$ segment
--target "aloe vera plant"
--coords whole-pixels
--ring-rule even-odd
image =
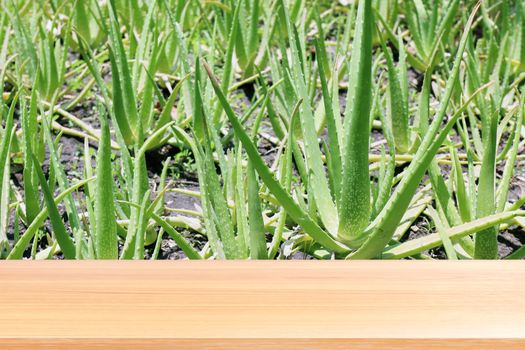
[[[343,149],[343,167],[348,166],[344,159],[351,164],[361,164],[361,168],[354,166],[343,169],[341,191],[342,195],[339,210],[338,235],[334,234],[333,222],[338,219],[333,210],[333,204],[325,201],[330,198],[327,183],[322,181],[324,171],[321,164],[315,161],[320,158],[315,137],[311,133],[312,119],[308,107],[302,109],[301,120],[303,134],[309,169],[309,173],[314,176],[307,180],[314,181],[314,198],[324,229],[318,226],[307,212],[301,210],[291,202],[289,195],[276,183],[260,158],[255,162],[258,156],[253,150],[255,145],[245,136],[241,136],[244,132],[221,90],[220,85],[207,65],[206,66],[213,85],[238,136],[245,146],[252,161],[258,165],[257,169],[267,177],[262,179],[280,202],[297,222],[316,239],[321,235],[323,242],[329,238],[339,240],[343,246],[331,248],[337,252],[359,248],[348,256],[353,258],[374,257],[387,245],[404,211],[394,210],[408,207],[417,185],[448,132],[468,104],[459,109],[440,133],[438,129],[447,109],[448,103],[459,72],[459,67],[468,36],[467,30],[462,37],[460,45],[448,83],[444,101],[423,141],[414,161],[408,168],[405,176],[390,199],[367,228],[370,204],[370,192],[360,190],[369,188],[368,167],[368,147],[358,154],[356,144],[360,140],[359,135],[365,135],[363,144],[368,145],[368,137],[369,123],[366,117],[361,130],[357,129],[358,122],[363,119],[362,114],[357,114],[352,120],[352,108],[344,124],[349,128],[343,138],[348,146]],[[357,21],[362,27],[356,31],[356,48],[360,50],[351,64],[350,72],[359,77],[363,73],[365,78],[357,81],[366,83],[371,74],[371,36],[362,36],[368,26],[366,16],[370,21],[372,14],[370,4],[362,2],[358,11]],[[307,97],[304,91],[300,68],[295,68],[299,97]],[[356,100],[363,103],[359,106],[365,108],[365,115],[370,113],[369,107],[371,95]],[[351,189],[356,187],[365,199],[353,203],[358,196]],[[361,96],[360,85],[355,92],[348,94],[351,103],[354,95]],[[369,64],[361,64],[360,55],[365,55]],[[367,159],[364,167],[355,157]],[[359,181],[357,169],[363,172],[363,180]],[[288,34],[292,33],[290,21],[288,21]],[[467,29],[475,18],[471,15]],[[361,40],[369,41],[369,45],[362,45]],[[344,233],[354,235],[350,240]],[[296,43],[291,40],[292,52]],[[300,61],[298,56],[295,67],[299,66]],[[323,216],[323,210],[332,214]],[[370,94],[369,86],[364,93]],[[349,192],[353,195],[345,197]],[[282,12],[287,16],[286,9]],[[351,214],[346,216],[346,210]]]
[[[0,0],[0,259],[152,259],[173,258],[206,259],[283,259],[292,258],[345,259],[381,258],[386,259],[484,259],[525,257],[522,237],[525,224],[523,185],[524,109],[525,10],[521,2],[491,1],[362,0],[358,1],[246,0],[210,1],[22,1]]]

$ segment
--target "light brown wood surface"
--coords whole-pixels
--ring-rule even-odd
[[[353,349],[525,349],[525,265],[522,261],[509,262],[323,261],[200,261],[118,262],[84,261],[5,262],[0,262],[0,349]]]

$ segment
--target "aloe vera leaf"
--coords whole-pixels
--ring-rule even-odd
[[[154,212],[158,213],[160,216],[164,210],[165,203],[165,199],[164,194],[167,189],[166,181],[168,173],[169,168],[171,163],[171,157],[169,157],[163,162],[163,166],[162,171],[160,176],[158,189],[165,189],[161,191],[157,190],[157,196],[161,196],[156,206],[155,207]]]
[[[249,161],[247,169],[248,205],[249,226],[250,232],[250,257],[253,259],[268,259],[268,253],[266,247],[265,231],[259,194],[259,186],[254,168]]]
[[[254,0],[251,2],[250,15],[250,23],[248,36],[247,41],[247,53],[252,61],[257,53],[257,50],[259,42],[259,36],[258,31],[259,27],[260,7],[260,0]]]
[[[9,177],[5,176],[0,176],[0,252],[3,256],[4,249],[9,247],[9,242],[7,236],[7,231],[9,222],[8,213],[9,215],[10,194],[10,190]],[[10,159],[4,166],[4,170],[8,172],[10,171]],[[15,220],[15,227],[17,225]]]
[[[158,130],[145,141],[143,139],[142,123],[138,123],[137,128],[137,134],[140,136],[135,143],[135,158],[133,162],[133,170],[131,182],[131,190],[128,195],[132,203],[140,203],[149,187],[145,155],[147,149],[151,142],[166,130],[172,124],[168,124]],[[132,259],[135,245],[138,233],[138,224],[140,208],[131,205],[129,212],[129,223],[123,249],[121,253],[121,259]]]
[[[9,205],[10,191],[9,178],[11,161],[10,156],[11,145],[15,132],[12,127],[13,123],[13,117],[11,114],[6,122],[6,127],[3,131],[0,125],[0,137],[1,141],[0,146],[0,254],[3,253],[4,248],[8,246],[8,240],[7,236]]]
[[[156,89],[158,89],[154,80],[149,79],[150,74],[147,73],[150,71],[155,71],[157,68],[157,63],[153,57],[149,62],[147,68],[144,64],[143,71],[146,72],[146,77],[140,80],[143,81],[143,85],[141,90],[137,91],[137,95],[142,97],[140,108],[138,112],[138,119],[142,126],[142,130],[147,132],[153,127],[153,123],[154,107]],[[151,49],[156,51],[156,48]]]
[[[448,259],[451,260],[458,260],[457,254],[450,238],[445,231],[449,228],[448,225],[441,220],[437,211],[434,208],[430,207],[426,209],[434,222],[437,230],[442,242]]]
[[[112,48],[108,48],[111,65],[113,89],[113,112],[119,128],[123,136],[127,146],[134,144],[137,137],[135,134],[134,128],[127,114],[126,107],[126,103],[122,87],[119,69],[117,64],[117,60]]]
[[[249,60],[247,49],[243,35],[244,26],[245,22],[243,17],[239,16],[241,13],[245,16],[243,9],[242,9],[244,1],[242,0],[237,2],[237,7],[239,8],[238,12],[236,19],[232,25],[236,26],[235,31],[235,51],[237,58],[239,62],[239,66],[244,70],[248,66]]]
[[[21,99],[22,119],[22,127],[24,138],[24,161],[23,178],[25,210],[25,216],[26,224],[30,225],[40,210],[39,205],[38,180],[32,157],[30,156],[31,152],[36,152],[35,139],[38,135],[37,116],[37,92],[34,88],[31,98],[29,110],[26,108],[25,99]],[[9,113],[14,113],[15,100],[13,101]]]
[[[122,133],[129,145],[134,143],[141,137],[137,134],[138,120],[138,116],[135,95],[131,78],[131,74],[127,58],[120,35],[119,24],[117,17],[116,10],[114,7],[113,0],[108,3],[109,7],[110,23],[109,27],[110,31],[110,41],[111,45],[109,48],[110,54],[110,58],[113,57],[112,62],[113,88],[118,87],[120,94],[121,103],[119,112],[120,116],[116,115],[120,120],[119,125],[125,125],[129,126],[130,132],[129,134]],[[114,91],[114,99],[116,93]]]
[[[242,1],[239,1],[235,7],[233,14],[233,17],[229,34],[226,55],[224,59],[224,63],[222,79],[222,89],[226,92],[232,80],[233,72],[233,56],[237,46],[237,38],[239,30],[238,20]],[[217,103],[213,118],[214,125],[220,125],[220,121],[221,113],[220,103]]]
[[[394,63],[391,51],[386,45],[382,39],[381,44],[387,63],[389,81],[388,86],[390,107],[388,115],[390,120],[389,121],[392,126],[396,149],[401,153],[406,153],[409,149],[410,143],[408,105],[408,101],[403,91],[403,87],[399,72]]]
[[[343,36],[341,40],[337,40],[338,45],[340,50],[336,50],[338,54],[344,57],[347,55],[347,51],[350,46],[351,37],[356,19],[357,3],[352,3],[351,7],[348,12],[343,31]]]
[[[461,219],[458,211],[453,200],[451,192],[449,190],[441,172],[441,170],[435,159],[433,159],[428,169],[428,171],[434,194],[436,200],[438,205],[442,210],[446,218],[449,225],[455,226],[461,223]]]
[[[245,171],[243,164],[243,159],[242,146],[238,141],[235,150],[235,155],[231,158],[235,158],[235,164],[234,169],[232,172],[233,177],[232,181],[234,184],[234,213],[236,221],[237,233],[239,247],[244,253],[246,257],[250,256],[251,251],[248,251],[250,244],[250,226],[249,226],[247,210],[245,203],[247,203],[246,194],[247,189]]]
[[[332,98],[329,93],[327,80],[326,77],[328,73],[327,70],[328,67],[325,48],[317,38],[316,43],[316,50],[318,57],[319,75],[321,83],[324,108],[326,116],[326,120],[328,136],[328,148],[331,159],[329,164],[333,178],[334,190],[334,196],[338,202],[339,201],[342,170],[341,148],[340,148],[336,117],[334,113],[332,102]]]
[[[380,183],[379,182],[378,194],[374,206],[372,213],[372,217],[375,218],[377,215],[383,208],[387,202],[390,195],[393,183],[395,172],[395,143],[391,125],[386,121],[382,114],[379,115],[383,124],[383,132],[387,141],[389,149],[389,154],[388,158],[385,162],[385,171]],[[384,155],[384,149],[381,154],[385,156],[381,159],[385,159],[387,155]]]
[[[523,3],[518,2],[517,9],[518,18],[520,19],[519,27],[520,27],[518,32],[520,37],[519,56],[521,66],[525,65],[525,7]]]
[[[398,60],[397,67],[396,71],[399,78],[400,86],[400,90],[402,94],[404,103],[406,103],[407,107],[407,115],[408,113],[408,97],[409,91],[408,76],[407,57],[407,53],[403,42],[403,38],[400,33],[398,36],[399,55]],[[433,58],[431,55],[431,59]]]
[[[93,183],[89,182],[84,189],[84,193],[86,198],[84,202],[86,208],[89,225],[85,228],[90,231],[90,236],[94,236],[96,229],[96,224],[94,208],[93,204],[96,191],[95,190],[95,186]],[[90,178],[94,177],[94,173],[92,165],[92,159],[90,150],[89,146],[89,142],[86,137],[84,140],[84,150],[83,154],[84,172],[84,178]],[[80,239],[78,241],[75,236],[75,242],[77,246],[77,257],[84,258],[82,249],[87,247]],[[78,231],[78,235],[83,232]]]
[[[490,113],[490,119],[484,123],[483,137],[484,149],[479,179],[478,190],[478,198],[477,217],[483,217],[495,213],[495,185],[496,147],[497,121],[495,113]],[[496,259],[498,251],[497,234],[497,228],[493,227],[475,234],[475,259]]]
[[[456,200],[458,204],[459,212],[462,222],[468,222],[472,220],[472,209],[469,200],[468,195],[465,184],[465,179],[459,159],[455,148],[451,147],[451,156],[453,163],[453,174],[455,194]]]
[[[5,125],[4,129],[0,123],[0,164],[5,164],[10,159],[9,155],[12,139],[12,135],[15,131],[14,124],[14,116],[15,106],[17,102],[17,97],[13,101],[9,111],[8,112],[5,121]],[[0,168],[0,180],[3,175],[7,173],[4,169]]]
[[[508,222],[519,216],[525,215],[525,211],[512,211],[495,214],[447,229],[444,234],[446,234],[450,240],[456,240],[502,223]],[[429,249],[437,247],[443,243],[439,233],[435,233],[420,238],[414,239],[386,249],[382,255],[382,259],[399,259],[417,254]]]
[[[94,207],[94,212],[96,223],[96,228],[94,238],[95,252],[98,259],[118,259],[118,247],[116,221],[114,205],[114,196],[112,168],[111,153],[111,143],[109,125],[105,115],[100,115],[101,131],[101,135],[100,139],[96,165],[96,183]]]
[[[525,102],[525,97],[523,94],[525,90],[522,89],[520,107],[515,119],[515,124],[512,137],[512,147],[508,156],[506,162],[502,178],[499,185],[497,193],[497,212],[504,211],[510,185],[515,170],[516,158],[518,153],[522,126],[525,109],[524,110]]]
[[[368,163],[368,158],[372,83],[372,49],[373,17],[371,0],[359,1],[358,12],[356,22],[356,32],[354,37],[349,76],[350,82],[345,115],[344,131],[343,166],[341,189],[341,200],[338,209],[339,219],[338,238],[344,242],[354,244],[363,238],[364,230],[368,224],[371,210],[370,195],[370,183]]]
[[[134,252],[133,259],[138,260],[144,260],[144,246],[148,220],[147,220],[145,211],[148,204],[150,200],[150,192],[148,189],[145,193],[141,202],[141,206],[139,210],[138,220],[137,225],[137,232],[135,242],[135,247]]]
[[[141,81],[141,69],[144,65],[144,61],[148,60],[148,49],[151,49],[154,44],[152,44],[152,40],[153,30],[152,32],[153,15],[155,14],[156,6],[156,2],[152,2],[149,6],[145,17],[144,18],[144,22],[138,44],[135,54],[135,60],[132,65],[131,70],[133,87],[134,91],[138,91],[140,87],[139,84]],[[150,62],[153,62],[156,55],[152,51]]]
[[[269,119],[276,136],[281,140],[284,136],[285,132],[283,131],[284,127],[282,122],[277,115],[277,113],[269,97],[269,90],[265,82],[261,84],[262,94],[268,96],[265,105],[268,115]]]
[[[131,202],[139,204],[148,188],[148,182],[146,165],[144,152],[140,152],[136,146],[136,154],[134,162],[133,178],[131,192]],[[127,233],[120,259],[131,259],[133,255],[136,240],[138,232],[139,208],[132,206],[130,209],[130,216],[129,214],[130,221],[127,229]]]
[[[426,49],[427,46],[424,39],[424,34],[421,27],[422,22],[426,20],[426,18],[422,18],[420,22],[420,13],[414,3],[415,0],[409,0],[404,2],[407,24],[411,34],[411,36],[416,47],[418,55],[426,62],[428,59],[428,53]]]
[[[186,41],[184,40],[184,36],[181,30],[180,25],[177,19],[174,15],[167,1],[168,0],[161,0],[164,4],[164,8],[168,15],[172,28],[174,31],[177,42],[180,57],[179,58],[181,64],[180,65],[182,75],[185,76],[191,72],[190,65],[190,57],[189,55]],[[182,98],[185,109],[188,115],[192,116],[194,112],[192,104],[192,96],[194,95],[193,86],[189,80],[186,80],[181,88],[182,92]]]
[[[74,244],[67,232],[48,184],[42,171],[39,166],[35,166],[36,172],[39,179],[50,220],[53,228],[53,232],[66,259],[75,259],[76,249]],[[38,161],[34,155],[33,156],[34,165],[38,165]]]
[[[281,171],[279,180],[284,189],[289,193],[291,192],[292,172],[292,165],[293,145],[295,141],[293,132],[292,131],[297,121],[299,105],[295,105],[294,112],[291,117],[289,130],[286,136],[286,148],[280,164]],[[268,253],[269,259],[274,259],[280,247],[281,242],[287,219],[287,213],[285,209],[281,208],[278,221],[276,227]]]
[[[522,246],[512,253],[506,257],[504,258],[507,260],[515,260],[522,259],[524,256],[525,258],[525,246]]]

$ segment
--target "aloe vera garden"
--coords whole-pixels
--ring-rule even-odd
[[[525,257],[525,7],[524,1],[468,0],[267,0],[126,0],[0,0],[0,257],[4,259],[520,259]]]

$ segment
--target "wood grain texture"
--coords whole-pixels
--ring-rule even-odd
[[[0,262],[0,349],[248,349],[463,349],[525,349],[525,265],[522,261],[477,262],[355,261],[177,261],[131,261],[127,262],[79,261],[5,262]]]

